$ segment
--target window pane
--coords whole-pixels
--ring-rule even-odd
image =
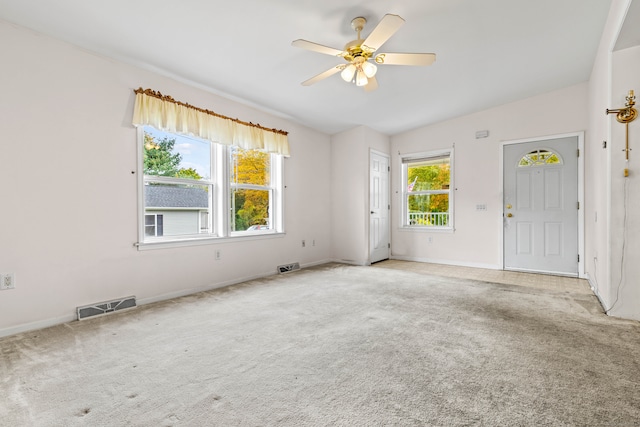
[[[556,153],[546,150],[535,150],[525,155],[518,161],[518,167],[541,166],[547,164],[562,164],[562,160]]]
[[[145,224],[148,217],[154,214],[156,219],[156,234],[148,234],[146,235],[167,236],[187,235],[211,232],[208,218],[211,211],[210,202],[211,186],[205,185],[188,185],[149,183],[144,186],[145,212]],[[202,223],[203,213],[207,219],[206,223]],[[145,226],[145,233],[152,231]]]
[[[449,223],[449,194],[430,194],[426,195],[408,195],[408,225],[437,226],[447,226]]]
[[[155,236],[156,234],[156,215],[150,214],[152,215],[145,215],[145,236]]]
[[[191,137],[163,132],[148,126],[144,128],[144,175],[175,177],[194,179],[211,179],[211,146],[210,142]]]
[[[244,150],[237,147],[230,147],[230,179],[232,183],[243,184],[248,184],[266,186],[270,184],[270,154],[255,150]]]
[[[412,192],[449,189],[450,177],[450,162],[449,158],[444,159],[440,158],[435,160],[428,160],[411,163],[407,167],[407,192]]]
[[[267,190],[239,189],[234,189],[231,193],[232,217],[232,231],[252,231],[270,228],[269,208],[270,200],[269,200],[271,192]]]

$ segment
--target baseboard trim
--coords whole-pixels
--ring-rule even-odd
[[[196,288],[191,288],[183,290],[145,298],[138,299],[137,303],[139,306],[181,297],[198,293],[226,287],[249,281],[276,275],[275,266],[273,271],[265,272],[258,274],[235,279]],[[75,313],[63,316],[9,327],[0,329],[0,338],[38,330],[71,322],[77,321],[77,314]],[[322,260],[313,262],[301,264],[301,269],[307,268],[332,262],[332,260]]]
[[[487,269],[494,270],[502,270],[502,266],[493,264],[475,263],[470,263],[455,261],[436,259],[414,257],[400,256],[392,255],[389,259],[396,260],[427,263],[447,265],[453,266],[466,267]]]
[[[55,326],[77,320],[76,313],[68,315],[55,318],[48,319],[40,321],[23,324],[2,329],[0,329],[0,338],[23,333],[42,329],[50,327]]]
[[[606,311],[606,306],[599,292],[598,287],[596,282],[594,285],[594,281],[592,281],[591,277],[587,272],[585,275],[585,279],[586,279],[589,285],[591,290],[596,297],[602,309],[603,313],[609,316],[612,316]]]

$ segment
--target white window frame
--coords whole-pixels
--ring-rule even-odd
[[[230,213],[227,216],[227,231],[230,236],[242,236],[258,234],[267,234],[282,231],[283,226],[281,218],[282,206],[282,182],[283,156],[274,154],[270,154],[270,172],[269,170],[270,182],[266,185],[259,185],[240,183],[234,183],[230,182],[231,173],[230,169],[231,165],[231,147],[224,147],[226,162],[225,168],[227,172],[226,177],[228,183],[227,186],[226,199],[229,204],[227,211]],[[231,192],[238,189],[269,191],[269,209],[270,217],[268,222],[269,229],[238,231],[232,231],[234,210],[231,204]],[[274,217],[274,212],[280,213]]]
[[[399,158],[401,175],[402,203],[402,214],[400,220],[400,229],[420,231],[455,231],[454,220],[455,216],[454,201],[455,188],[454,181],[454,147],[447,149],[415,153],[401,155]],[[408,192],[408,165],[412,163],[432,159],[447,157],[449,157],[450,178],[448,190],[432,190],[421,192]],[[445,226],[423,225],[409,224],[409,195],[418,195],[420,194],[448,194],[448,205],[449,207],[447,225]]]
[[[284,159],[282,155],[270,154],[270,173],[271,179],[270,188],[270,206],[269,210],[271,223],[268,230],[263,230],[231,232],[231,217],[232,213],[230,204],[231,188],[229,173],[230,146],[222,144],[211,142],[211,179],[196,180],[170,177],[144,176],[144,126],[138,126],[137,131],[137,146],[138,160],[137,164],[138,186],[138,240],[135,244],[139,250],[167,247],[176,247],[218,243],[225,240],[235,240],[248,237],[271,237],[284,234],[283,205]],[[202,233],[186,235],[153,237],[145,236],[145,214],[151,214],[145,211],[144,188],[145,183],[149,181],[176,184],[199,185],[210,185],[209,205],[210,209],[208,217],[210,233]],[[247,187],[243,183],[242,188]],[[259,185],[259,189],[265,188]]]

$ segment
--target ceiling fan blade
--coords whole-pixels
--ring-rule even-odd
[[[334,56],[339,56],[339,57],[343,56],[343,51],[341,50],[322,45],[312,42],[305,40],[299,39],[292,42],[292,46],[301,48],[321,53]]]
[[[375,77],[375,76],[368,79],[368,83],[364,87],[365,92],[370,92],[375,90],[378,88],[378,84],[377,80]]]
[[[435,62],[436,56],[434,53],[381,53],[375,56],[375,62],[378,64],[401,65],[428,66]]]
[[[361,45],[375,51],[387,41],[404,23],[404,19],[397,15],[390,14],[386,14]]]
[[[345,68],[346,65],[342,64],[336,66],[317,75],[301,83],[304,86],[309,86],[315,83],[341,71]]]

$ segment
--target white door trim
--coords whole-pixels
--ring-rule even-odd
[[[578,148],[580,151],[580,155],[578,159],[578,200],[580,207],[578,214],[578,252],[580,260],[578,264],[578,278],[586,278],[585,270],[584,243],[585,208],[584,199],[584,160],[585,156],[584,143],[584,131],[570,133],[560,134],[529,138],[523,139],[502,141],[499,156],[499,174],[501,206],[505,205],[504,196],[504,147],[507,145],[549,140],[570,137],[577,137],[578,141]],[[502,220],[500,223],[500,256],[501,268],[503,271],[505,267],[504,254],[504,228]],[[503,210],[500,208],[500,215],[503,215]]]

